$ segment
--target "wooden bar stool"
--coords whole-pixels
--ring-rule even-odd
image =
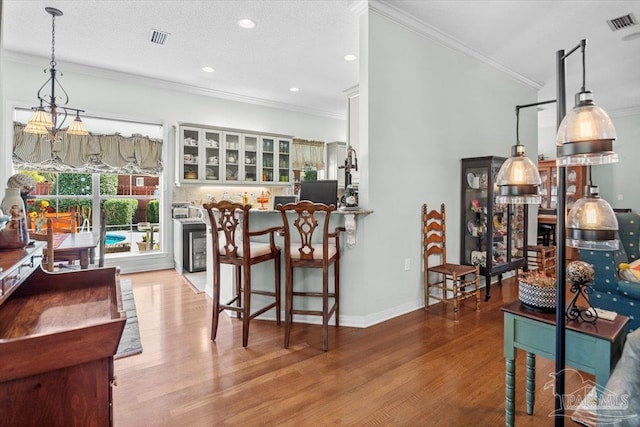
[[[257,231],[249,231],[249,215],[250,205],[244,205],[227,201],[204,203],[203,206],[208,213],[213,235],[213,306],[211,340],[215,342],[219,320],[219,313],[225,310],[235,311],[242,320],[242,330],[243,334],[242,343],[243,347],[247,347],[248,343],[249,325],[250,320],[275,307],[277,326],[281,325],[280,302],[281,287],[280,282],[280,248],[276,246],[274,236],[282,227],[274,227]],[[252,290],[251,266],[269,260],[274,260],[274,276],[275,286],[274,291]],[[235,293],[233,298],[225,304],[220,303],[221,284],[220,279],[220,264],[227,264],[235,266]],[[251,313],[251,294],[264,295],[274,297],[275,301]],[[269,243],[254,242],[250,241],[251,237],[269,234]]]
[[[307,201],[297,202],[276,206],[281,213],[284,225],[286,274],[285,285],[285,336],[284,347],[288,349],[290,338],[290,332],[294,314],[322,316],[323,351],[328,351],[328,325],[330,317],[335,313],[335,326],[339,327],[339,269],[340,251],[339,234],[345,227],[337,227],[334,232],[329,232],[330,213],[335,210],[335,206]],[[294,290],[294,268],[315,268],[322,269],[322,291],[306,291]],[[311,297],[322,298],[322,310],[317,310],[294,308],[293,303],[294,297]],[[334,288],[332,293],[329,289],[329,266],[334,264]],[[314,242],[314,234],[316,230],[320,231],[319,240],[317,234]],[[290,219],[287,213],[293,214]],[[330,307],[330,300],[334,301]]]

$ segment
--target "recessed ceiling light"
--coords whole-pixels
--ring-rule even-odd
[[[240,27],[247,29],[251,29],[255,27],[255,22],[250,19],[246,18],[242,18],[244,19],[240,19],[237,23]]]
[[[357,59],[357,56],[353,54],[348,54],[344,56],[344,60],[347,61],[353,61]]]
[[[215,71],[212,67],[206,66],[202,68],[202,71],[209,73],[213,73]]]
[[[292,92],[299,92],[300,89],[297,87],[291,87],[289,90]]]

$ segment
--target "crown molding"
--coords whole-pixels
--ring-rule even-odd
[[[273,108],[333,119],[346,120],[346,113],[314,109],[281,102],[207,88],[171,81],[96,67],[70,62],[58,61],[58,65],[62,64],[65,71],[71,72],[87,76],[101,78],[159,89],[168,90],[214,98]],[[26,65],[37,66],[48,65],[48,59],[9,50],[2,50],[2,60]]]
[[[396,7],[387,0],[369,0],[368,4],[370,12],[390,20],[402,26],[423,36],[438,42],[445,46],[469,56],[484,63],[537,90],[541,89],[542,85],[514,71],[492,59],[472,49],[460,41],[438,29],[424,22],[419,20]]]

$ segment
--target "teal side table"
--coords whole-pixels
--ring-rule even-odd
[[[533,414],[535,395],[535,359],[536,355],[555,360],[555,314],[539,313],[524,309],[519,301],[515,301],[501,308],[504,313],[504,347],[506,374],[505,379],[505,426],[513,426],[515,415],[515,391],[516,387],[515,368],[516,348],[522,349],[527,352],[526,369],[526,392],[527,414]],[[602,388],[606,385],[610,374],[622,352],[625,336],[624,329],[629,319],[619,314],[614,321],[600,319],[594,324],[577,321],[566,322],[566,356],[565,365],[594,375],[596,384]]]

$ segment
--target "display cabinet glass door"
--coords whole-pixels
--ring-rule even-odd
[[[278,139],[278,162],[277,177],[277,181],[283,183],[289,182],[290,178],[290,161],[291,141],[286,139]]]
[[[243,137],[243,143],[242,145],[243,149],[242,158],[244,158],[242,172],[243,175],[241,180],[247,182],[253,182],[258,180],[259,155],[258,146],[258,137],[254,135],[245,135]]]
[[[262,173],[261,182],[268,183],[275,182],[276,178],[276,174],[274,174],[274,166],[277,159],[277,151],[273,151],[276,146],[276,142],[275,138],[267,137],[261,137],[262,166],[261,171]]]
[[[229,182],[236,182],[240,179],[241,147],[241,135],[237,133],[224,132],[224,149],[225,153],[224,158],[224,181]]]
[[[465,264],[479,265],[481,274],[486,277],[486,298],[490,298],[490,287],[491,277],[497,274],[500,281],[504,272],[524,267],[527,241],[527,210],[526,205],[495,204],[495,194],[497,190],[494,180],[505,158],[489,156],[462,160],[462,173],[461,186],[462,194],[461,217],[461,262]]]
[[[198,181],[201,177],[201,173],[199,169],[199,163],[201,151],[201,133],[199,129],[182,127],[181,130],[181,141],[180,145],[181,149],[181,156],[180,160],[181,164],[181,177],[183,181],[190,182]]]
[[[220,182],[222,178],[221,169],[221,160],[222,155],[221,142],[221,132],[215,131],[204,130],[204,151],[205,155],[203,159],[204,169],[204,180],[208,182]]]

